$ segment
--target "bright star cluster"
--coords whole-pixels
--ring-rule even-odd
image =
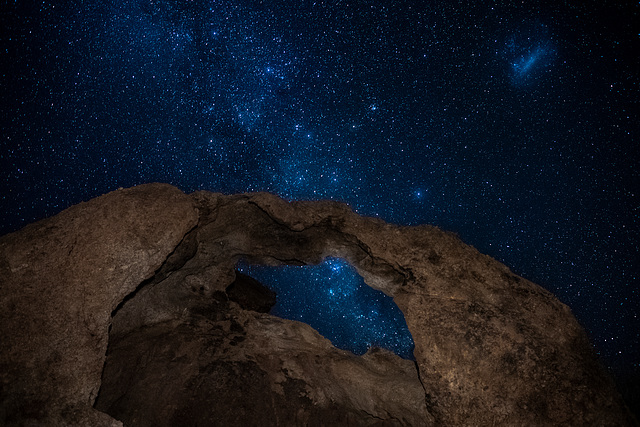
[[[88,0],[80,2],[41,2],[5,2],[2,7],[0,95],[0,233],[7,233],[79,202],[121,187],[156,181],[172,183],[187,192],[202,189],[224,193],[271,191],[289,199],[332,199],[347,202],[356,212],[405,225],[429,223],[457,233],[465,242],[509,265],[515,272],[549,289],[571,308],[588,333],[603,361],[621,377],[638,371],[640,340],[639,304],[640,191],[637,99],[639,82],[637,55],[640,39],[634,25],[639,7],[592,0],[557,2],[330,0]],[[358,294],[348,311],[371,321],[369,308],[378,304],[375,296]],[[338,304],[345,286],[326,283],[313,289]],[[378,331],[363,333],[357,349],[383,341]],[[353,328],[339,316],[326,323],[326,333]],[[335,277],[323,266],[305,279],[313,285],[317,276]],[[292,299],[303,301],[305,287],[297,287]],[[357,283],[348,274],[341,283]],[[385,321],[398,326],[392,315]]]

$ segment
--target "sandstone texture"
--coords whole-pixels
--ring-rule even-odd
[[[169,185],[149,184],[108,194],[0,238],[0,341],[0,425],[104,425],[153,426],[199,425],[242,426],[400,425],[433,426],[536,425],[615,426],[636,425],[604,370],[599,366],[585,333],[568,309],[549,292],[509,271],[507,267],[433,226],[399,227],[355,214],[345,205],[332,202],[288,202],[266,192],[228,196],[201,191],[187,196]],[[361,357],[336,348],[308,325],[268,315],[276,295],[234,269],[239,259],[267,265],[316,264],[328,256],[343,257],[355,267],[369,285],[392,296],[404,315],[415,342],[415,362],[376,348]]]

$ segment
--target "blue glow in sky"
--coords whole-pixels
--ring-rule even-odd
[[[534,65],[539,61],[541,55],[544,55],[545,51],[541,48],[537,48],[534,52],[526,56],[522,56],[519,61],[515,62],[513,65],[514,72],[519,75],[522,76],[529,72]]]
[[[551,73],[556,65],[557,53],[552,42],[552,37],[547,26],[539,23],[523,23],[508,39],[503,52],[505,61],[510,61],[511,67],[511,84],[515,86],[521,86],[532,87],[537,84],[542,84],[546,81],[547,73]]]

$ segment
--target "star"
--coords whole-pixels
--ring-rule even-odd
[[[4,119],[0,151],[0,233],[8,233],[69,206],[115,189],[156,181],[169,182],[188,192],[202,189],[222,193],[269,191],[289,199],[346,201],[357,213],[404,225],[432,224],[457,233],[463,240],[555,294],[580,319],[605,364],[622,379],[637,368],[639,289],[636,257],[638,242],[637,140],[638,121],[631,104],[637,98],[634,10],[591,2],[587,4],[507,2],[467,5],[451,2],[404,2],[393,8],[373,7],[365,2],[316,2],[313,7],[285,0],[267,3],[227,0],[194,2],[94,0],[67,4],[12,2],[6,5],[1,115]],[[342,336],[334,331],[372,330],[367,320],[378,307],[378,296],[359,291],[368,288],[343,265],[338,273],[325,265],[308,274],[309,292],[281,292],[279,298],[301,302],[311,294],[351,304],[350,308],[330,307],[342,315],[327,321],[327,307],[297,312],[294,317],[325,328],[339,346],[359,352],[382,341],[406,356],[410,339],[390,316],[379,321],[393,328]],[[336,276],[344,278],[317,291],[313,286]]]

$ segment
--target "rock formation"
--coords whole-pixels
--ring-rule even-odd
[[[511,273],[508,268],[433,226],[399,227],[356,215],[347,206],[332,202],[288,202],[266,193],[225,196],[201,191],[188,196],[166,184],[149,184],[107,194],[0,238],[0,425],[122,425],[131,426],[216,425],[416,425],[633,425],[633,421],[603,369],[599,366],[585,334],[567,307],[544,289]],[[372,349],[362,357],[336,348],[308,325],[268,315],[274,296],[252,280],[235,273],[238,259],[269,265],[318,263],[329,255],[347,259],[371,286],[392,296],[404,315],[415,342],[415,363],[383,350]]]

